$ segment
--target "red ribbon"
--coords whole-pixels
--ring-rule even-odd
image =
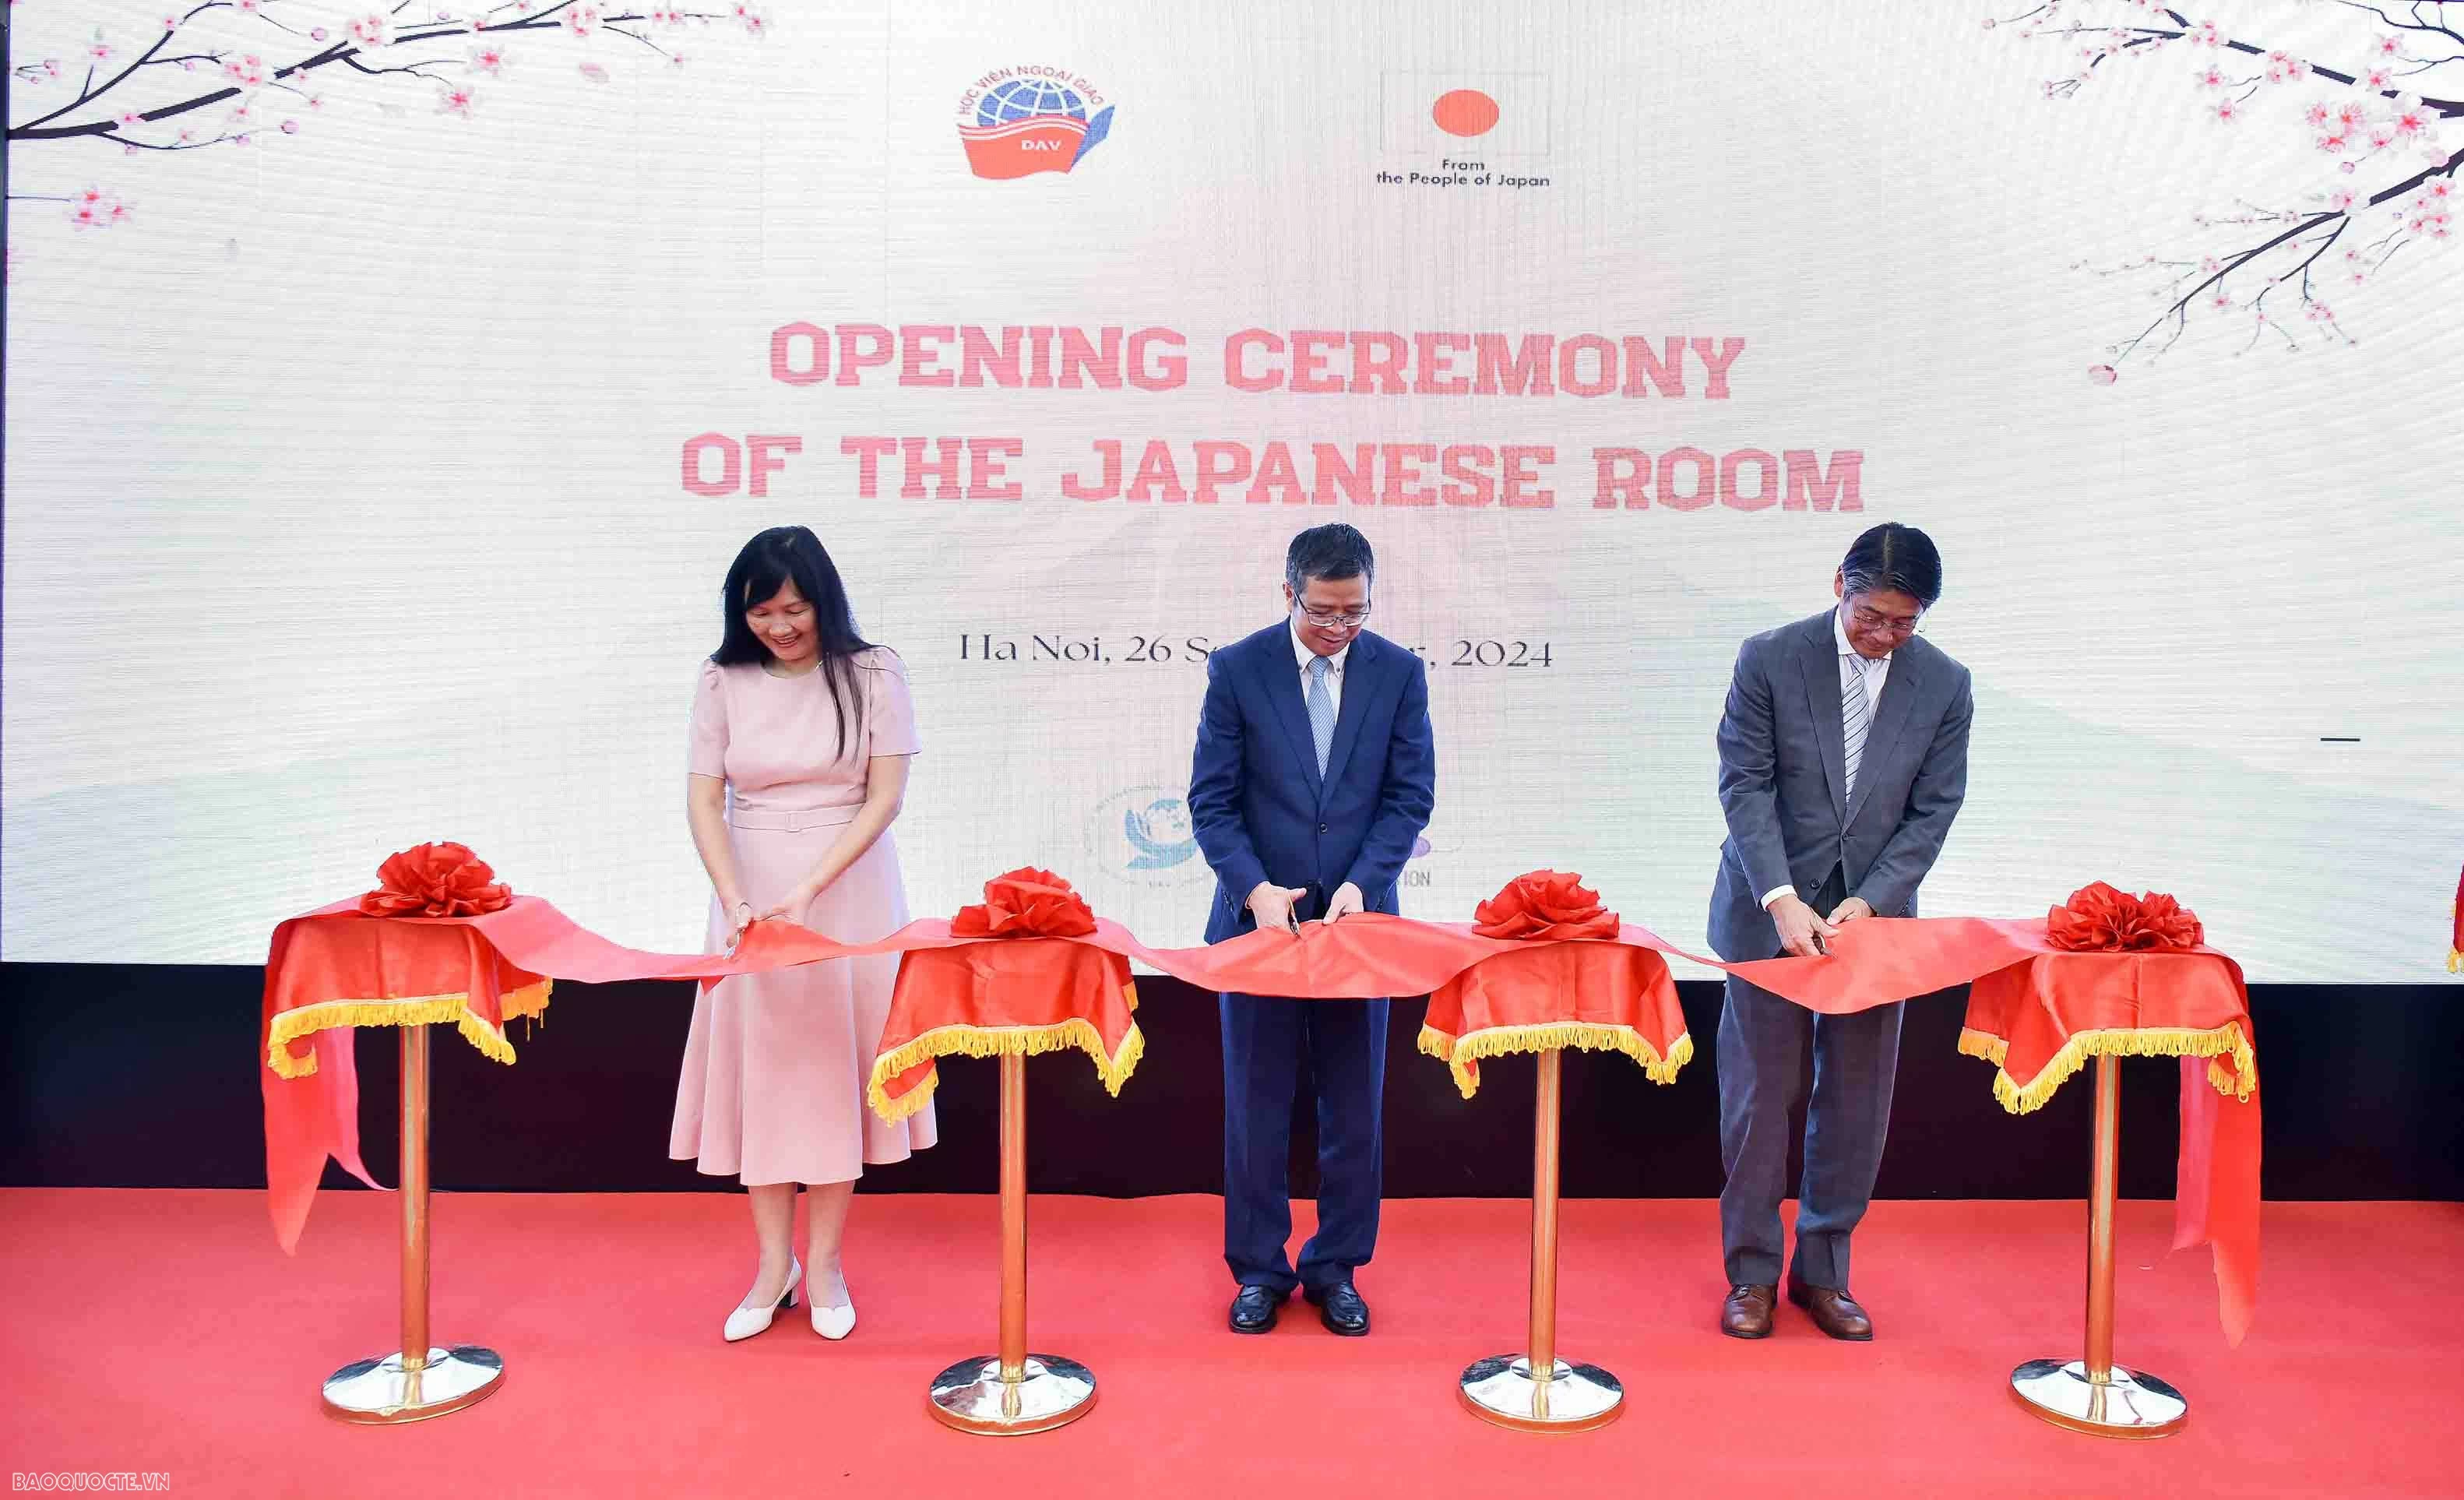
[[[1621,926],[1618,916],[1604,910],[1596,893],[1583,886],[1578,874],[1543,870],[1513,877],[1494,896],[1477,906],[1472,931],[1481,937],[1529,941],[1616,938]]]
[[[2100,880],[2075,892],[2064,905],[2048,910],[2046,938],[2059,950],[2110,952],[2195,948],[2203,942],[2203,928],[2197,917],[2168,894],[2152,893],[2135,896]]]
[[[1064,877],[1034,867],[1022,867],[985,881],[983,904],[962,907],[950,923],[950,936],[963,939],[1031,938],[1076,938],[1093,935],[1097,924],[1089,907]]]
[[[359,897],[358,909],[366,915],[385,917],[404,916],[445,917],[477,915],[504,909],[513,895],[506,884],[495,882],[493,869],[464,845],[453,842],[422,843],[385,858],[378,871],[379,887]]]

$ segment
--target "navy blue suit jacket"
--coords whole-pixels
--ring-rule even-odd
[[[1357,886],[1369,910],[1395,914],[1398,877],[1434,806],[1434,747],[1428,713],[1425,665],[1418,655],[1366,630],[1354,638],[1346,659],[1340,707],[1325,775],[1319,773],[1289,624],[1282,622],[1211,653],[1187,800],[1196,838],[1220,883],[1204,937],[1213,943],[1253,927],[1246,897],[1263,881],[1313,891],[1300,915],[1323,915],[1323,903],[1345,882]]]

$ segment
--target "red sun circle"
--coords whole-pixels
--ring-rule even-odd
[[[1431,117],[1440,129],[1460,137],[1479,136],[1493,128],[1501,117],[1497,101],[1485,93],[1472,89],[1458,89],[1441,96],[1432,106]]]

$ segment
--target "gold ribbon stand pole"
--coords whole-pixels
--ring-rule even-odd
[[[1561,1116],[1562,1048],[1547,1048],[1537,1057],[1528,1353],[1490,1356],[1464,1369],[1457,1385],[1461,1402],[1475,1416],[1498,1425],[1524,1431],[1569,1432],[1599,1427],[1616,1420],[1622,1410],[1622,1388],[1616,1377],[1595,1365],[1569,1363],[1557,1357],[1555,1335]]]
[[[336,1420],[360,1424],[393,1424],[432,1418],[472,1405],[500,1388],[504,1367],[496,1352],[473,1344],[442,1348],[429,1345],[429,1033],[425,1024],[400,1026],[400,1053],[401,1346],[399,1352],[348,1364],[324,1380],[322,1409]]]
[[[928,1410],[939,1423],[961,1431],[993,1436],[1032,1433],[1063,1426],[1094,1409],[1096,1379],[1083,1363],[1054,1356],[1026,1351],[1026,1225],[1024,1056],[1006,1052],[1000,1057],[1001,1277],[999,1353],[965,1359],[936,1375],[928,1392]]]
[[[2119,1057],[2101,1054],[2096,1058],[2096,1100],[2088,1242],[2085,1359],[2035,1359],[2018,1366],[2010,1377],[2013,1396],[2022,1405],[2049,1423],[2079,1432],[2118,1439],[2150,1439],[2177,1431],[2187,1419],[2187,1399],[2164,1380],[2113,1364],[2115,1251],[2113,1223],[2118,1188]]]

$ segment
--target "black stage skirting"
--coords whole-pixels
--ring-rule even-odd
[[[264,1183],[255,1042],[263,975],[252,966],[4,964],[0,1036],[0,1186],[250,1187]],[[665,1155],[675,1077],[691,1007],[689,985],[640,982],[602,986],[561,983],[542,1026],[513,1028],[518,1065],[493,1065],[447,1032],[434,1045],[432,1179],[443,1189],[541,1191],[693,1190],[719,1184]],[[2270,1199],[2464,1200],[2464,987],[2251,985],[2265,1108],[2265,1193]],[[1029,1180],[1034,1191],[1118,1196],[1221,1191],[1221,1077],[1215,998],[1168,978],[1139,979],[1146,1061],[1114,1101],[1075,1053],[1029,1064]],[[1911,1004],[1880,1199],[2079,1198],[2086,1190],[2091,1090],[2077,1080],[2037,1114],[2010,1117],[1991,1100],[1990,1066],[1955,1053],[1965,994],[1953,990]],[[1679,984],[1697,1053],[1673,1086],[1654,1085],[1621,1056],[1575,1054],[1566,1066],[1564,1192],[1571,1197],[1709,1197],[1720,1191],[1715,1077],[1719,984],[1689,980]],[[1522,1196],[1529,1192],[1531,1069],[1520,1058],[1485,1064],[1479,1097],[1462,1101],[1442,1066],[1416,1052],[1420,1004],[1394,1006],[1386,1108],[1387,1196]],[[959,1058],[942,1064],[940,1147],[866,1177],[865,1191],[995,1192],[995,1068]],[[2177,1071],[2167,1059],[2123,1066],[2123,1196],[2171,1196]],[[363,1150],[380,1180],[392,1180],[396,1074],[390,1033],[362,1033]],[[1293,1192],[1313,1193],[1313,1123],[1294,1129]]]

